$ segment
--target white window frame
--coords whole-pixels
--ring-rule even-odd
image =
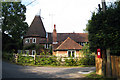
[[[37,43],[36,42],[36,38],[33,38],[32,41],[32,43]],[[34,41],[35,39],[35,42]]]
[[[74,57],[76,57],[76,50],[69,50],[68,49],[67,53],[67,57],[69,57],[68,54],[69,51],[71,52],[71,57],[72,55],[72,51],[74,51]]]
[[[49,44],[46,44],[46,48],[48,49],[49,48]]]
[[[46,44],[44,44],[44,48],[46,48]]]
[[[26,38],[25,41],[25,43],[30,43],[30,38]]]
[[[33,56],[33,52],[36,53],[36,50],[32,50],[32,54]],[[35,54],[34,54],[34,55],[35,55]]]

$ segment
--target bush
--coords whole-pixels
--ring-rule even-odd
[[[77,64],[76,65],[76,60],[72,58],[68,59],[65,59],[65,65],[68,66],[76,66]]]
[[[2,57],[2,58],[11,62],[14,62],[14,55],[13,54],[15,53],[9,53],[3,52]]]
[[[80,58],[77,63],[79,65],[95,65],[95,56],[85,56],[87,57]]]
[[[22,65],[27,64],[34,64],[34,58],[30,56],[22,56],[22,54],[19,54],[18,57],[18,64],[24,64]]]
[[[41,57],[36,57],[36,65],[52,65],[55,66],[53,65],[58,66],[61,64],[57,61],[56,57],[47,57],[49,58],[44,57],[40,58]]]
[[[30,64],[35,65],[47,65],[58,66],[62,65],[63,66],[73,66],[88,65],[95,65],[95,56],[90,55],[85,57],[73,59],[74,58],[67,59],[69,58],[65,59],[65,62],[62,62],[60,57],[60,59],[56,59],[58,58],[54,56],[50,57],[49,55],[49,57],[45,56],[38,56],[40,57],[36,56],[36,60],[34,62],[34,57],[28,56],[29,55],[25,56],[21,56],[24,55],[22,53],[18,55],[18,64],[22,64],[23,65],[28,64],[32,65]],[[2,55],[4,59],[8,60],[12,62],[16,61],[15,60],[15,56],[14,58],[13,54],[3,53],[3,55]]]

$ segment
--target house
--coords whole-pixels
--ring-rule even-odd
[[[29,28],[26,34],[24,35],[23,40],[23,44],[24,46],[28,46],[33,44],[37,45],[41,45],[45,47],[43,48],[47,51],[51,51],[49,50],[52,49],[53,55],[58,56],[68,57],[72,56],[75,57],[79,57],[81,53],[80,53],[79,49],[80,51],[84,45],[84,43],[88,43],[88,33],[57,33],[56,26],[55,24],[54,27],[53,32],[49,33],[51,32],[46,32],[45,28],[44,27],[43,23],[40,16],[38,15],[36,15]],[[34,55],[36,52],[36,50],[34,49],[30,49],[28,50],[24,50],[28,52],[29,52],[30,55]],[[40,52],[39,53],[40,55]]]

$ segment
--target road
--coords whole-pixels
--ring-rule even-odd
[[[66,68],[58,67],[60,68],[56,67],[40,67],[28,66],[24,66],[13,64],[7,62],[3,62],[2,65],[2,78],[82,78],[86,77],[82,74],[78,72],[83,71],[87,71],[85,70],[90,71],[94,71],[95,69],[95,67],[78,67],[70,68]]]

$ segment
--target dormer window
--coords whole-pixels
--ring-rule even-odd
[[[26,38],[25,41],[25,43],[30,43],[30,39],[28,38]]]
[[[32,41],[34,43],[36,43],[36,38],[33,38]]]

